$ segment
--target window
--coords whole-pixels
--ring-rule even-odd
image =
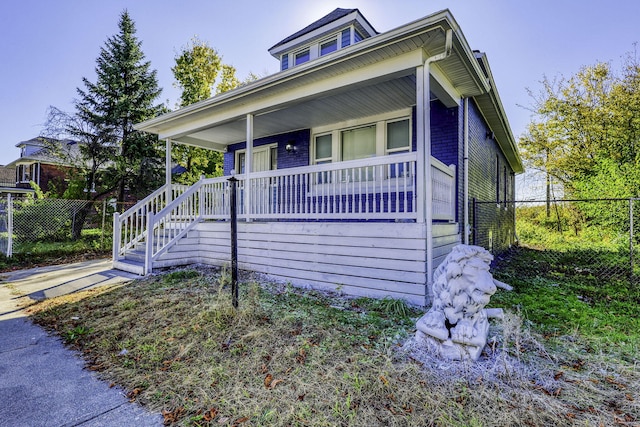
[[[356,29],[354,32],[354,43],[356,43],[364,39],[364,36]]]
[[[344,30],[343,29],[341,36],[341,44],[342,48],[349,46],[351,43],[351,30],[352,29],[348,28]]]
[[[500,201],[500,169],[499,158],[496,154],[495,165],[496,186],[496,203],[499,207]]]
[[[342,149],[341,158],[343,161],[352,160],[376,156],[376,125],[371,125],[354,129],[342,131],[341,136]]]
[[[322,56],[328,54],[337,50],[338,48],[338,42],[337,37],[334,36],[334,37],[321,43],[320,46],[320,55]]]
[[[333,143],[331,134],[326,134],[315,137],[315,164],[331,163],[332,159],[332,145]]]
[[[253,154],[252,171],[257,172],[269,170],[277,170],[277,144],[253,147]],[[236,173],[242,174],[246,173],[246,150],[238,150],[236,153]]]
[[[239,152],[237,156],[237,163],[236,161],[237,170],[236,172],[240,174],[244,174],[245,172],[246,156],[246,152]]]
[[[289,68],[289,58],[288,54],[284,54],[281,58],[281,71],[285,70]]]
[[[386,155],[411,152],[411,120],[405,115],[409,112],[405,110],[401,114],[406,116],[398,118],[398,113],[381,115],[362,120],[360,125],[352,126],[340,129],[340,124],[321,127],[313,129],[314,135],[314,145],[311,151],[311,164],[317,164],[353,160]]]
[[[405,153],[410,151],[410,138],[409,119],[387,122],[386,129],[386,154],[396,154]],[[394,178],[398,177],[409,176],[410,173],[405,164],[400,164],[398,165],[392,165],[390,172],[390,177]]]
[[[401,153],[410,151],[410,140],[409,119],[399,120],[400,121],[387,122],[386,145],[386,152],[390,154],[393,153]]]
[[[306,49],[295,54],[295,65],[299,65],[306,62],[310,60],[310,50],[311,49],[307,48]]]
[[[277,145],[275,145],[270,147],[270,170],[276,170],[277,168]]]
[[[507,176],[508,178],[506,165],[504,166],[503,167],[503,175],[504,195],[504,196],[503,202],[505,210],[507,208],[508,194],[508,181]]]

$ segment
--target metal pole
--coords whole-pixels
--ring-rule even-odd
[[[233,176],[227,180],[230,184],[230,223],[231,233],[231,268],[232,284],[231,282],[232,290],[232,304],[234,308],[238,308],[238,274],[237,251],[237,214],[236,191],[237,179]]]

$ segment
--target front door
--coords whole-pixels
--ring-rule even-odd
[[[253,152],[253,157],[252,172],[258,172],[278,169],[277,168],[277,145],[270,145],[268,146],[254,147]],[[246,150],[239,153],[237,158],[239,167],[238,173],[245,174],[245,168]]]

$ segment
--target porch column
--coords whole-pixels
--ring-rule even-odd
[[[417,183],[422,184],[422,191],[418,191],[417,221],[421,223],[425,223],[426,231],[426,284],[429,288],[432,282],[433,266],[433,250],[432,229],[433,225],[432,198],[431,159],[430,105],[429,63],[427,60],[424,65],[416,68],[416,86],[417,90],[416,95],[417,107],[416,122],[417,136],[417,158],[418,162],[417,179]]]
[[[253,135],[254,131],[253,124],[254,117],[253,114],[247,114],[246,119],[247,124],[246,131],[246,144],[245,167],[244,203],[245,201],[244,211],[247,223],[251,221],[250,210],[252,203],[252,191],[250,179],[253,167],[252,165],[253,161]]]
[[[165,141],[165,177],[166,193],[165,198],[168,204],[172,199],[172,193],[171,184],[172,180],[171,167],[171,157],[172,145],[171,141],[168,137]]]

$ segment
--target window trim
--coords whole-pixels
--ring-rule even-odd
[[[342,132],[354,129],[375,125],[376,143],[376,152],[375,157],[385,156],[400,152],[413,152],[413,137],[412,116],[411,109],[404,109],[398,111],[369,117],[353,121],[346,121],[333,124],[312,129],[311,148],[309,153],[311,165],[317,164],[318,160],[315,158],[316,150],[316,138],[328,134],[332,134],[332,155],[330,162],[334,163],[343,161],[342,156]],[[409,134],[409,142],[407,148],[405,148],[387,150],[387,124],[404,120],[408,120]],[[319,160],[322,162],[327,162],[327,158]]]
[[[385,151],[385,155],[396,154],[394,153],[412,152],[412,129],[411,116],[408,117],[402,117],[397,119],[389,120],[385,121],[385,127],[384,131],[385,137],[384,145]],[[388,147],[388,125],[391,123],[395,123],[407,120],[408,122],[409,138],[407,147],[401,147],[390,149]]]
[[[280,58],[280,65],[281,71],[286,70],[282,68],[283,57],[287,56],[288,67],[285,69],[290,69],[321,57],[348,47],[356,43],[354,33],[358,31],[354,25],[349,25],[351,26],[341,28],[334,33],[310,43],[301,46],[296,49],[282,54]],[[321,54],[322,45],[330,41],[335,41],[336,45],[336,49],[335,50],[325,54]],[[296,56],[308,50],[309,52],[309,60],[300,63],[296,63]],[[350,43],[347,45],[342,45],[342,32],[349,29]],[[362,34],[358,34],[363,38],[361,40],[367,39]]]

